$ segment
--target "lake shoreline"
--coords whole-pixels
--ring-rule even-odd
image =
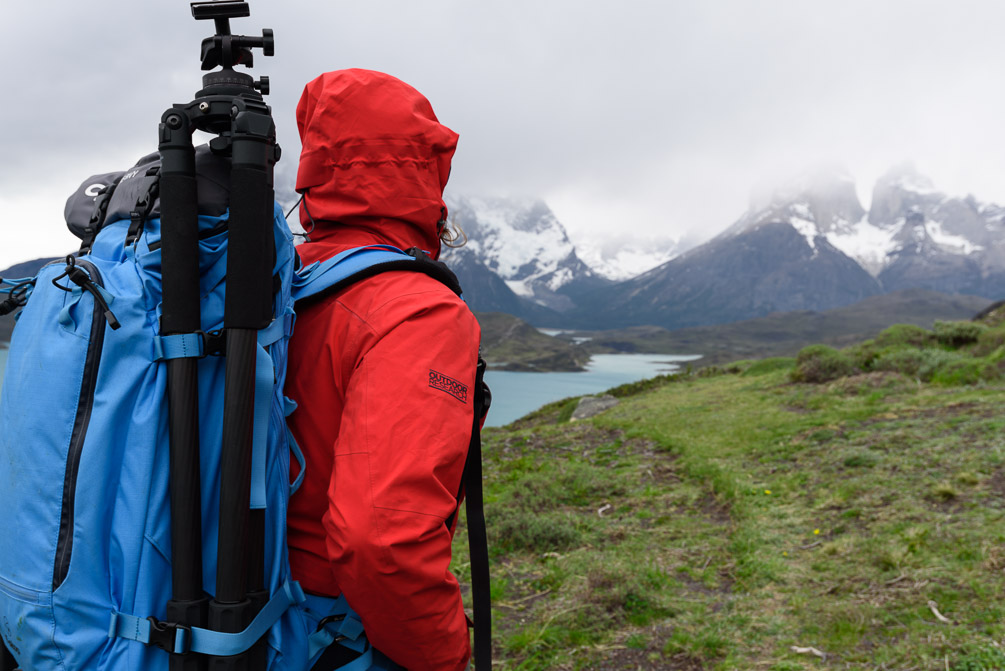
[[[690,362],[700,359],[702,355],[632,353],[628,354],[594,354],[586,369],[579,372],[521,371],[488,370],[485,377],[493,395],[493,402],[485,426],[504,426],[550,403],[567,398],[598,394],[614,387],[658,376],[679,372]]]

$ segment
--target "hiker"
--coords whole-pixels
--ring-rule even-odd
[[[470,654],[468,627],[457,579],[448,571],[461,482],[473,423],[473,402],[480,329],[470,310],[446,285],[420,272],[390,271],[372,276],[300,310],[291,344],[286,393],[300,405],[289,421],[307,462],[303,487],[291,498],[288,519],[290,567],[308,595],[344,596],[361,619],[379,661],[372,668],[447,671],[466,668]],[[309,239],[297,249],[305,266],[353,247],[379,244],[422,249],[435,261],[447,232],[443,195],[458,134],[439,123],[428,101],[414,88],[387,74],[357,69],[326,73],[307,84],[296,111],[303,147],[295,189],[303,195],[299,216]],[[334,644],[314,669],[334,669],[354,656]]]

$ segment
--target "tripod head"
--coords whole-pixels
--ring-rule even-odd
[[[236,0],[190,2],[193,16],[198,20],[214,20],[217,34],[203,40],[201,54],[202,70],[211,71],[203,76],[203,90],[197,93],[197,97],[212,95],[245,95],[256,92],[266,96],[269,92],[269,79],[264,75],[258,82],[248,74],[234,70],[235,66],[242,65],[250,69],[254,65],[253,48],[261,48],[265,56],[272,56],[274,52],[274,37],[272,29],[264,29],[261,37],[252,37],[232,35],[230,27],[230,19],[250,16],[250,9],[247,2]],[[214,72],[219,66],[223,69]]]

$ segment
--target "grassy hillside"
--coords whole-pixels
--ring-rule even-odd
[[[844,345],[871,337],[886,327],[899,323],[931,327],[935,320],[968,319],[990,303],[985,299],[971,296],[949,295],[920,289],[902,291],[870,298],[849,306],[823,312],[800,312],[778,313],[761,318],[723,325],[690,328],[670,331],[656,327],[642,327],[592,333],[593,340],[584,344],[591,352],[628,351],[663,353],[692,353],[704,355],[701,364],[720,363],[745,358],[791,355],[807,344],[818,343]]]
[[[1005,380],[1005,313],[984,324],[939,324],[934,331],[897,326],[870,342],[842,351],[811,346],[794,359],[747,361],[614,389],[622,403],[592,420],[568,422],[575,400],[557,402],[510,426],[485,432],[487,512],[492,561],[497,669],[932,669],[1005,669]],[[457,538],[455,569],[465,579],[465,539]]]

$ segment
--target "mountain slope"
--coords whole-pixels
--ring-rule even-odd
[[[514,294],[532,303],[560,312],[576,307],[576,298],[588,294],[596,288],[612,284],[609,280],[593,272],[578,256],[561,223],[543,200],[523,201],[506,199],[458,198],[448,202],[452,220],[462,228],[468,239],[467,244],[457,249],[445,250],[441,258],[452,266],[472,265],[472,258],[502,279]],[[475,309],[483,310],[480,297],[473,296]]]
[[[876,184],[869,219],[871,225],[888,232],[887,260],[877,277],[887,290],[916,287],[949,292],[963,292],[995,298],[1005,294],[1005,210],[997,205],[983,204],[971,196],[964,198],[949,197],[935,189],[930,180],[914,171],[911,166],[900,166],[883,176]]]
[[[829,309],[852,303],[880,292],[879,283],[856,263],[819,236],[810,240],[788,222],[772,221],[724,235],[641,276],[597,293],[594,309],[577,311],[571,320],[580,325],[603,323],[615,326],[628,326],[650,324],[671,328],[726,323],[781,311]]]
[[[843,170],[823,169],[753,197],[750,209],[731,227],[707,243],[644,274],[596,292],[587,307],[568,313],[566,322],[584,328],[603,323],[620,327],[649,324],[670,328],[726,323],[789,310],[823,311],[849,304],[873,295],[916,288],[995,299],[1005,295],[1005,208],[980,203],[971,197],[951,198],[934,189],[930,180],[903,165],[886,174],[876,183],[871,208],[867,213],[857,198],[854,182]]]

